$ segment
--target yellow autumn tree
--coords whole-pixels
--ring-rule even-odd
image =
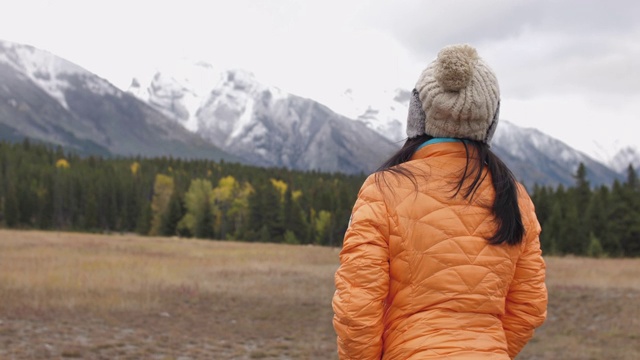
[[[211,215],[212,209],[210,200],[212,192],[212,185],[209,180],[199,179],[192,179],[188,190],[185,194],[185,201],[186,213],[179,223],[177,227],[188,230],[193,236],[203,238],[211,238],[213,234],[212,221]]]
[[[66,159],[62,158],[56,161],[56,168],[62,169],[66,169],[70,168],[70,164]]]
[[[136,176],[138,173],[140,168],[140,164],[136,161],[137,162],[133,162],[130,166],[130,168],[132,175]]]
[[[229,218],[233,221],[233,227],[236,232],[244,227],[246,221],[248,220],[250,211],[249,198],[255,191],[253,187],[248,182],[244,182],[241,186],[239,186],[235,195],[231,203],[231,206],[228,213]]]
[[[318,213],[314,223],[315,237],[316,244],[321,244],[326,243],[329,236],[330,227],[332,218],[332,214],[329,212],[321,209]]]
[[[172,177],[161,174],[157,174],[155,179],[153,196],[151,204],[152,218],[149,235],[159,235],[161,231],[163,215],[167,211],[170,200],[174,190],[174,181]]]
[[[249,183],[240,184],[233,176],[227,176],[219,180],[217,187],[212,190],[211,194],[212,210],[215,219],[214,226],[216,230],[216,235],[220,238],[225,238],[229,235],[231,235],[242,226],[244,220],[248,217],[249,205],[248,197],[254,191]]]
[[[284,181],[275,179],[271,178],[273,179],[270,179],[273,186],[277,189],[280,194],[280,200],[282,201],[284,200],[284,196],[287,190],[288,186]]]

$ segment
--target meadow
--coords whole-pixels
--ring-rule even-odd
[[[330,304],[333,291],[333,275],[338,265],[338,249],[329,247],[212,241],[129,235],[106,235],[54,232],[0,230],[0,359],[151,359],[168,360],[209,359],[337,359]],[[640,259],[598,259],[548,257],[547,261],[550,302],[547,321],[517,359],[640,359]]]

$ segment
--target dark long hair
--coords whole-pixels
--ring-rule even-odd
[[[466,155],[466,166],[454,188],[452,197],[462,194],[464,198],[471,202],[476,192],[489,172],[496,193],[492,209],[498,227],[496,233],[487,240],[492,244],[500,244],[505,243],[512,245],[521,243],[525,231],[518,203],[517,183],[513,174],[503,161],[491,151],[487,144],[478,141],[464,140]],[[415,174],[408,168],[399,165],[409,161],[418,148],[425,142],[433,138],[428,135],[422,135],[407,140],[403,146],[377,169],[376,176],[376,181],[380,186],[380,181],[384,181],[385,174],[404,176],[410,179],[417,188],[417,180]]]

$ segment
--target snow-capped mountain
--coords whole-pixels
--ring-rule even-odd
[[[255,164],[347,172],[370,171],[372,167],[363,168],[357,164],[377,164],[400,146],[405,138],[406,117],[410,92],[402,89],[375,94],[376,102],[372,104],[354,90],[347,90],[332,103],[330,109],[314,101],[288,94],[277,88],[261,84],[251,73],[240,70],[216,71],[212,65],[183,63],[180,71],[156,73],[146,85],[135,79],[130,91],[175,120],[225,150],[237,154]],[[580,163],[585,163],[589,178],[593,185],[608,184],[621,175],[587,155],[537,130],[522,128],[502,119],[493,142],[493,149],[512,169],[518,178],[528,186],[563,184],[570,187],[574,182],[573,175]],[[204,84],[195,82],[194,78],[207,79]],[[365,159],[354,161],[357,156]]]
[[[105,80],[75,64],[47,52],[29,46],[0,41],[0,138],[15,141],[26,137],[66,147],[86,154],[119,155],[165,156],[238,160],[188,131],[135,97],[120,90]]]
[[[594,141],[593,153],[595,158],[604,163],[616,171],[624,174],[631,164],[637,171],[640,167],[640,149],[636,147],[628,145],[624,145],[617,142],[609,146],[605,146],[598,142]]]
[[[625,146],[618,150],[618,152],[613,156],[609,162],[610,166],[615,170],[619,172],[625,172],[631,164],[636,171],[640,168],[640,151],[636,148],[629,146]]]
[[[68,110],[69,106],[65,96],[65,91],[75,88],[77,84],[71,79],[82,79],[82,85],[92,92],[102,95],[120,96],[121,92],[115,87],[79,66],[45,51],[38,50],[32,47],[0,41],[0,62],[10,66],[24,79],[28,79],[57,101],[64,108]]]
[[[177,120],[190,131],[196,132],[198,128],[197,111],[206,98],[213,85],[221,82],[221,73],[215,69],[212,65],[202,62],[191,63],[186,60],[182,60],[167,70],[155,72],[151,79],[139,78],[133,79],[128,91],[159,110],[169,117]]]
[[[350,118],[362,121],[369,127],[396,143],[401,142],[405,139],[406,120],[410,91],[403,89],[396,89],[392,91],[384,91],[364,96],[351,89],[347,89],[343,93],[336,96],[329,106],[333,110]],[[580,152],[581,156],[586,156],[603,164],[619,173],[625,172],[631,163],[637,171],[640,167],[640,149],[629,145],[615,144],[606,146],[594,141],[592,151],[586,153]],[[498,132],[503,132],[499,126]],[[515,128],[519,127],[511,123]]]
[[[362,122],[370,128],[386,137],[394,143],[401,143],[406,137],[405,133],[407,113],[411,92],[403,89],[396,89],[392,91],[385,91],[369,94],[365,97],[356,90],[351,89],[347,89],[330,104],[330,108],[334,111],[347,117]]]
[[[223,70],[216,72],[211,65],[198,63],[188,66],[175,73],[162,71],[156,73],[146,85],[136,78],[132,83],[131,92],[183,125],[226,151],[237,155],[253,164],[265,166],[281,166],[296,169],[351,173],[370,172],[396,149],[396,145],[361,122],[355,122],[312,100],[289,94],[277,88],[261,84],[252,73],[241,70]],[[209,86],[198,86],[193,77],[203,75],[208,79],[202,83]]]
[[[501,120],[492,143],[492,149],[505,161],[520,180],[529,186],[537,183],[542,185],[555,184],[573,185],[576,181],[573,177],[580,163],[584,164],[587,170],[587,175],[592,185],[610,184],[615,179],[621,179],[620,175],[610,168],[595,160],[591,157],[571,147],[559,140],[545,134],[536,129],[519,127],[510,122]]]
[[[348,91],[330,108],[313,100],[289,94],[277,88],[262,84],[250,73],[242,70],[221,70],[204,63],[157,72],[148,78],[135,78],[127,92],[121,91],[105,80],[76,65],[47,52],[28,46],[0,41],[0,139],[15,141],[27,137],[77,150],[82,153],[154,156],[172,155],[177,157],[224,159],[264,166],[280,166],[305,170],[335,171],[348,173],[369,172],[400,146],[404,136],[409,93],[405,90],[395,90],[380,95],[373,105],[354,91]],[[638,149],[625,147],[612,156],[612,169],[561,142],[534,129],[524,129],[501,119],[493,144],[494,150],[510,165],[517,177],[530,186],[535,183],[544,185],[573,184],[573,175],[579,163],[585,163],[592,184],[610,184],[631,163],[640,166]]]
[[[566,144],[535,129],[523,128],[501,119],[492,143],[492,149],[511,167],[517,177],[528,186],[532,186],[536,183],[542,185],[552,185],[563,184],[569,186],[574,184],[573,175],[582,161],[587,168],[590,181],[594,184],[607,184],[620,177],[618,173],[627,167],[630,161],[640,162],[638,152],[630,148],[610,159],[611,169],[590,156],[571,147]],[[362,121],[368,126],[398,144],[405,138],[406,120],[410,91],[397,89],[381,95],[373,106],[358,98],[354,92],[348,90],[332,105],[332,109],[338,109],[352,118]]]

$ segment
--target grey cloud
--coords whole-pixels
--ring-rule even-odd
[[[478,47],[481,53],[499,74],[503,90],[519,97],[527,97],[542,93],[585,93],[640,94],[640,22],[636,19],[640,11],[640,1],[607,1],[585,0],[555,1],[551,0],[535,1],[465,1],[429,2],[416,0],[378,3],[372,7],[367,18],[371,26],[385,29],[410,51],[416,61],[429,62],[442,46],[453,43],[470,43]]]
[[[564,1],[543,0],[509,1],[493,0],[489,1],[455,0],[437,2],[413,0],[376,3],[370,7],[367,18],[370,25],[385,28],[419,57],[432,57],[433,53],[443,46],[451,43],[468,42],[477,45],[486,42],[499,41],[531,31],[606,33],[611,35],[625,33],[638,27],[637,15],[640,11],[640,1],[615,1],[578,0]]]
[[[536,38],[535,34],[521,36],[514,42],[531,43],[531,47],[515,47],[512,42],[496,43],[486,57],[498,73],[504,93],[524,98],[539,94],[573,93],[590,95],[607,93],[613,95],[640,94],[640,43],[635,39],[637,32],[613,40],[606,36],[589,36],[566,34],[549,34]],[[542,43],[546,38],[550,44]]]

